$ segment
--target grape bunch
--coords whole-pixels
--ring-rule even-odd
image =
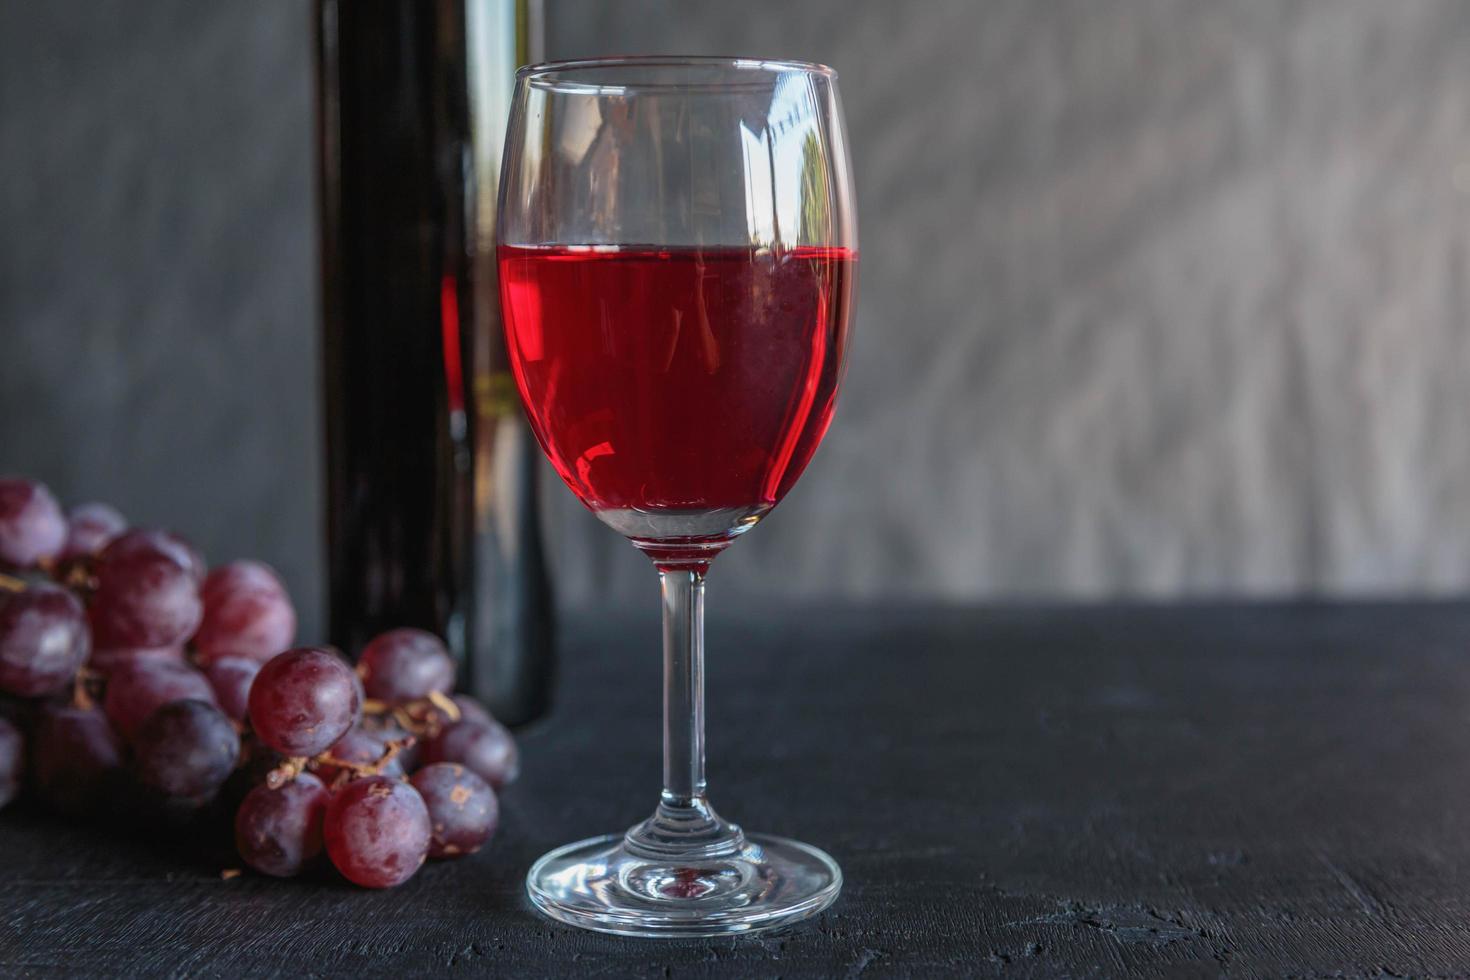
[[[296,646],[296,614],[287,590],[269,565],[240,560],[211,569],[188,541],[167,531],[131,528],[111,506],[91,502],[64,512],[46,486],[24,479],[0,479],[0,808],[25,791],[61,813],[80,815],[102,811],[120,799],[143,799],[178,813],[203,814],[234,801],[234,840],[242,861],[260,873],[284,878],[306,871],[323,854],[346,879],[364,887],[389,888],[409,879],[428,858],[445,859],[475,853],[492,837],[499,821],[498,793],[518,776],[519,756],[513,737],[477,701],[454,692],[455,664],[440,638],[418,629],[396,629],[378,636],[361,651],[355,667],[329,646]]]

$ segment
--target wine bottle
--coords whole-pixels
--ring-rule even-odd
[[[528,61],[540,11],[525,0],[373,0],[316,0],[322,265],[321,294],[327,455],[327,534],[331,642],[354,655],[375,633],[398,626],[418,626],[443,636],[460,664],[461,682],[508,724],[524,723],[546,710],[551,678],[552,604],[537,516],[537,453],[516,398],[503,347],[493,249],[495,201],[505,121],[516,64]]]

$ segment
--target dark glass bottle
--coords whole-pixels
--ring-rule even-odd
[[[506,111],[515,65],[525,59],[531,24],[525,0],[317,0],[324,386],[327,435],[327,524],[331,640],[354,655],[371,636],[390,627],[415,626],[443,635],[461,664],[461,682],[510,725],[530,720],[546,710],[551,676],[552,605],[537,516],[538,456],[514,393],[503,348],[493,250],[495,196]]]

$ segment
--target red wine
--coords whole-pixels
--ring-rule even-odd
[[[331,642],[352,654],[385,629],[414,625],[444,637],[460,664],[460,680],[510,725],[544,712],[551,684],[552,604],[537,518],[536,449],[514,399],[498,316],[492,244],[493,216],[481,204],[493,196],[507,106],[485,93],[506,89],[517,61],[517,9],[525,20],[526,3],[317,0],[328,549]]]
[[[856,255],[846,248],[803,246],[779,253],[747,248],[611,248],[599,246],[499,247],[501,292],[511,364],[537,437],[563,480],[591,510],[696,511],[737,508],[759,515],[780,501],[802,473],[829,425],[844,361]]]

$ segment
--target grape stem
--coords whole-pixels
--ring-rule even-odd
[[[290,757],[268,773],[266,779],[266,784],[272,789],[277,789],[289,782],[305,770],[308,761],[307,757]]]
[[[97,586],[95,578],[90,570],[90,566],[84,562],[79,562],[68,566],[62,579],[62,584],[77,592],[84,598],[90,596]]]
[[[453,724],[461,719],[462,713],[458,705],[451,698],[439,691],[432,691],[424,698],[396,705],[373,699],[365,700],[363,706],[364,713],[371,718],[391,717],[400,728],[415,735],[432,738],[448,724]]]
[[[0,573],[0,590],[18,593],[28,590],[27,583],[23,580],[6,574]]]
[[[92,691],[99,685],[102,676],[96,671],[85,666],[78,669],[73,684],[71,703],[73,707],[88,710],[94,709],[98,704]]]
[[[384,750],[376,761],[366,764],[360,764],[337,758],[328,751],[313,758],[310,762],[313,768],[325,765],[339,769],[339,774],[333,785],[334,790],[356,777],[382,775],[385,767],[403,750],[413,745],[416,740],[411,734],[408,738],[386,741]]]
[[[453,722],[460,720],[461,714],[459,707],[453,700],[440,691],[431,689],[427,696],[429,701]]]

